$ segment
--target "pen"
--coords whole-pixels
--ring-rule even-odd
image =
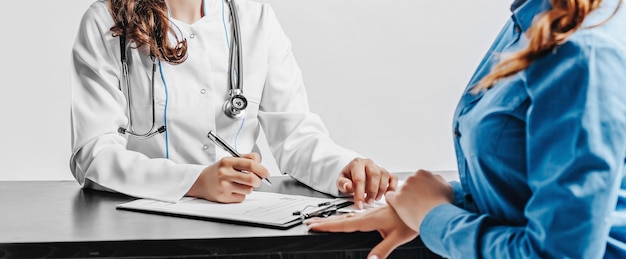
[[[244,157],[240,154],[226,142],[220,137],[212,130],[208,133],[207,137],[211,140],[218,146],[224,150],[228,152],[234,157],[237,157],[242,158]],[[266,178],[262,178],[259,176],[255,174],[257,177],[271,186],[273,184]]]

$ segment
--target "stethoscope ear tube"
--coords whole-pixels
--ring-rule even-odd
[[[123,80],[126,85],[127,105],[127,110],[129,122],[128,124],[128,128],[118,127],[118,133],[131,135],[144,138],[149,138],[157,134],[162,133],[166,131],[166,127],[164,125],[160,127],[155,130],[156,119],[155,116],[154,78],[156,71],[156,59],[154,55],[151,55],[152,65],[152,77],[151,84],[150,93],[152,108],[152,124],[150,128],[147,132],[143,133],[138,133],[134,128],[133,122],[132,107],[132,93],[130,89],[131,85],[130,82],[128,65],[126,56],[125,29],[120,37],[120,45],[122,69],[122,74]]]
[[[145,134],[137,134],[133,132],[126,129],[127,128],[119,127],[118,129],[118,133],[123,134],[127,134],[132,135],[138,137],[149,138],[157,134],[160,134],[166,131],[167,129],[165,125],[164,125],[160,127],[155,131],[152,131],[152,130]]]

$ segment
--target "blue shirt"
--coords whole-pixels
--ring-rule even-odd
[[[513,14],[478,67],[458,105],[453,122],[454,138],[460,181],[451,183],[455,193],[455,204],[440,205],[428,213],[420,228],[421,239],[431,250],[445,257],[456,258],[601,258],[626,258],[626,182],[625,178],[626,148],[626,3],[606,24],[591,28],[587,27],[604,22],[614,11],[619,0],[604,0],[602,6],[586,18],[583,27],[570,37],[568,41],[517,74],[499,81],[489,90],[474,95],[468,91],[504,56],[527,47],[528,41],[524,33],[531,25],[534,16],[552,8],[547,0],[517,0],[512,7]]]

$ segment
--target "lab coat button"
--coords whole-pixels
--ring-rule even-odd
[[[200,92],[201,94],[205,94],[206,92],[206,90],[205,89],[201,89]]]
[[[209,146],[208,145],[204,145],[203,148],[204,150],[208,150]]]
[[[194,39],[195,38],[195,34],[191,33],[190,36],[191,39]]]

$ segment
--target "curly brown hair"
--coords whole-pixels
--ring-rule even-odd
[[[110,30],[114,36],[124,35],[124,37],[135,43],[135,47],[148,46],[151,54],[159,59],[170,63],[177,64],[184,62],[187,57],[187,43],[185,39],[180,39],[170,22],[165,0],[108,0],[110,11],[115,24]],[[169,35],[174,35],[176,43],[172,44],[169,39]]]

